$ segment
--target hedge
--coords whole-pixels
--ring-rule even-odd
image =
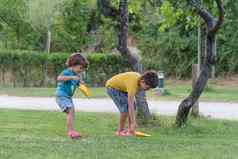
[[[52,86],[56,86],[56,80],[57,76],[65,67],[66,69],[65,63],[70,54],[68,53],[52,53],[48,54],[43,52],[23,51],[8,51],[0,51],[0,79],[1,85],[8,85],[22,87],[29,87]],[[105,81],[115,74],[126,71],[130,70],[128,63],[121,56],[114,54],[110,54],[92,53],[88,55],[85,55],[90,63],[89,67],[83,75],[84,80],[88,83],[93,86],[101,86],[105,84]]]

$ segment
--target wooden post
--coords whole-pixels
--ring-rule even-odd
[[[198,39],[198,45],[197,43],[198,47],[197,45],[198,53],[198,67],[200,70],[201,66],[201,62],[202,54],[201,56],[202,51],[201,48],[202,50],[201,38],[202,40],[201,35],[201,27],[203,26],[199,25],[198,28],[198,36],[197,41]]]
[[[193,90],[195,85],[195,84],[199,75],[199,65],[197,64],[193,64],[192,69],[192,84]],[[199,116],[199,101],[198,101],[195,103],[194,104],[192,108],[192,113],[191,111],[192,115],[192,116],[197,117]]]
[[[48,23],[47,34],[47,38],[46,42],[45,51],[49,54],[50,54],[51,46],[51,40],[52,36],[51,32],[52,18],[50,15],[48,18]],[[49,80],[50,80],[48,74],[48,61],[46,61],[44,65],[44,86],[47,87]]]
[[[214,66],[213,64],[212,69],[211,78],[214,80],[216,77],[215,73],[216,74],[215,64]],[[214,55],[217,56],[217,38],[215,38],[214,51]]]
[[[49,29],[47,32],[47,38],[46,45],[46,49],[45,49],[47,53],[50,53],[51,45],[51,32]]]

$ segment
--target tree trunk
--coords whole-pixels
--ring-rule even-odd
[[[125,59],[128,59],[128,61],[134,71],[141,73],[143,73],[143,67],[141,63],[139,62],[139,58],[132,54],[128,48],[127,44],[128,34],[128,22],[129,24],[128,15],[128,5],[127,0],[120,0],[119,10],[115,9],[117,8],[112,7],[110,0],[97,0],[98,7],[103,15],[107,17],[109,17],[115,20],[118,20],[118,14],[119,16],[119,20],[120,26],[119,24],[118,42],[118,46],[117,48],[121,55],[125,57]],[[140,92],[136,97],[136,104],[138,109],[144,117],[145,119],[149,119],[151,116],[148,105],[145,95],[145,92]]]
[[[207,35],[207,31],[206,26],[203,25],[205,24],[201,24],[199,27],[198,34],[198,61],[199,69],[201,69],[201,65],[205,63],[207,54],[207,45],[206,47],[207,37],[206,39]]]
[[[199,16],[206,22],[208,31],[206,39],[207,39],[206,46],[207,44],[207,55],[205,61],[205,63],[201,65],[201,71],[197,81],[190,95],[185,99],[182,102],[179,106],[177,114],[176,121],[177,126],[182,127],[185,125],[187,120],[190,109],[199,98],[201,94],[206,86],[209,77],[211,72],[211,68],[213,64],[214,65],[216,61],[214,53],[215,47],[215,37],[217,32],[221,26],[224,20],[224,11],[223,2],[220,0],[216,0],[217,5],[219,10],[219,19],[217,22],[215,19],[207,10],[198,5],[194,6]],[[195,0],[190,0],[195,4],[196,4]]]
[[[129,64],[131,65],[134,71],[141,73],[143,73],[143,67],[141,63],[139,62],[139,58],[132,54],[128,48],[127,44],[128,34],[129,19],[128,16],[128,7],[127,0],[120,0],[119,12],[120,18],[120,24],[118,38],[118,48],[117,48],[121,54],[123,56],[127,59],[128,59]],[[144,120],[148,120],[151,116],[151,114],[149,110],[148,103],[146,99],[146,96],[145,91],[140,91],[136,96],[136,105],[138,109],[139,114],[143,114],[143,118]]]
[[[192,86],[194,89],[197,79],[197,78],[199,74],[199,66],[198,64],[194,64],[192,67]],[[195,102],[192,108],[192,115],[195,117],[199,117],[199,102],[197,99],[197,102]]]

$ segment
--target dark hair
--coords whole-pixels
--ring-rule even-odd
[[[157,73],[154,71],[147,71],[144,73],[143,74],[141,77],[141,81],[142,80],[144,81],[146,85],[150,86],[152,88],[156,88],[158,85],[159,81]]]
[[[85,58],[79,53],[73,53],[67,60],[66,64],[68,67],[77,66],[75,65],[80,65],[84,68],[88,68],[87,67],[89,63],[86,58]]]

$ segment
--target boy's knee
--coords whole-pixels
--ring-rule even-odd
[[[67,114],[72,113],[74,112],[74,108],[72,107],[68,108],[67,108],[63,111]]]
[[[128,114],[128,112],[121,112],[121,114],[120,112],[121,116],[127,116]]]

